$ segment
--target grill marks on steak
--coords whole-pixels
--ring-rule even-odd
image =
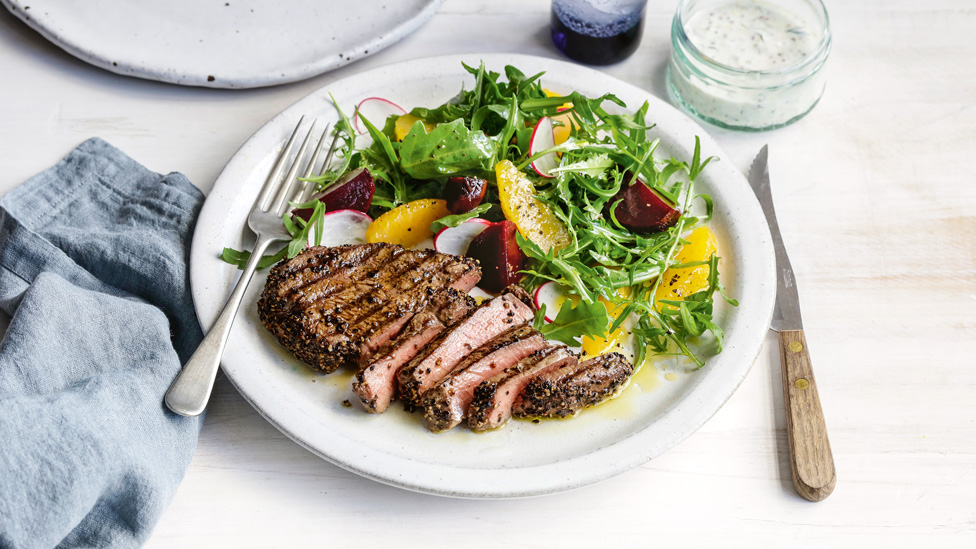
[[[521,324],[505,331],[476,349],[460,362],[449,375],[423,394],[423,399],[426,423],[429,429],[436,432],[450,429],[462,422],[474,396],[475,388],[485,380],[516,364],[523,359],[546,346],[546,341],[540,333],[527,324]]]
[[[429,299],[436,290],[451,287],[466,291],[478,281],[480,274],[476,261],[427,250],[414,251],[390,244],[361,244],[331,248],[313,247],[273,268],[258,305],[260,319],[282,344],[299,358],[325,373],[332,372],[343,364],[356,363],[394,336]]]
[[[361,348],[360,361],[372,355],[384,344],[394,337],[427,300],[439,289],[446,287],[466,292],[472,288],[480,278],[480,271],[474,262],[470,260],[458,262],[455,256],[433,252],[433,259],[402,275],[395,285],[389,289],[386,303],[374,309],[360,319],[358,324],[351,329],[352,333],[367,332]],[[419,291],[427,294],[424,300],[418,300],[416,295]],[[432,285],[427,281],[443,281]]]
[[[578,357],[564,345],[552,345],[543,348],[483,382],[474,389],[474,397],[467,411],[469,426],[476,431],[484,431],[501,427],[511,418],[514,403],[524,388],[533,378],[566,367],[575,367],[578,363]]]
[[[584,408],[599,403],[612,396],[625,385],[634,371],[633,366],[620,353],[610,353],[573,365],[564,366],[555,371],[541,375],[528,383],[513,407],[513,415],[518,418],[552,417],[557,418],[572,416]]]
[[[350,293],[350,286],[375,277],[381,269],[403,253],[405,249],[373,244],[357,246],[345,246],[338,248],[324,248],[325,253],[314,253],[323,248],[309,248],[302,253],[310,255],[302,270],[292,275],[289,269],[282,273],[282,282],[278,295],[287,293],[296,308],[305,308],[331,297]],[[287,262],[284,266],[288,267],[295,263],[294,259]]]
[[[258,305],[259,314],[264,324],[280,341],[293,340],[297,335],[288,319],[301,311],[303,304],[309,301],[309,296],[328,296],[346,288],[351,283],[367,276],[376,270],[394,255],[403,251],[376,244],[358,246],[347,246],[335,248],[307,248],[294,258],[281,263],[270,271],[264,291]]]
[[[426,350],[412,359],[398,374],[399,396],[408,412],[420,408],[423,404],[422,395],[447,374],[475,349],[479,347],[508,328],[522,324],[532,319],[534,315],[533,309],[523,301],[529,297],[522,289],[512,290],[507,289],[505,293],[483,304],[469,316],[442,334],[428,346]]]
[[[397,386],[396,375],[400,368],[412,358],[427,344],[439,334],[464,318],[477,307],[475,300],[464,292],[452,289],[447,289],[435,293],[426,307],[413,317],[399,335],[385,344],[370,358],[366,360],[362,368],[357,374],[352,389],[369,413],[382,413],[388,407],[396,392]]]

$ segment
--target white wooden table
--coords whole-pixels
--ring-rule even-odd
[[[194,460],[177,495],[148,542],[151,547],[437,546],[439,541],[483,547],[650,546],[976,547],[976,167],[976,13],[970,0],[829,2],[835,38],[826,96],[810,116],[789,128],[753,136],[711,129],[736,167],[745,170],[761,144],[770,143],[777,210],[799,282],[805,323],[838,470],[837,491],[823,503],[808,503],[794,493],[788,468],[777,346],[772,334],[746,382],[711,421],[672,451],[636,470],[594,486],[550,497],[511,501],[454,500],[411,493],[360,478],[319,459],[286,438],[254,412],[225,380],[219,380]],[[86,65],[51,45],[3,10],[0,21],[0,195],[50,165],[87,137],[100,135],[155,171],[181,170],[205,192],[237,147],[271,116],[314,89],[367,68],[435,54],[498,51],[558,57],[548,38],[547,0],[448,0],[431,22],[395,46],[335,72],[292,85],[251,91],[192,89],[117,76]],[[642,46],[633,57],[605,71],[663,97],[673,1],[650,1]]]

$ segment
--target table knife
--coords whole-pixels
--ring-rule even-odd
[[[809,501],[821,501],[831,494],[837,481],[833,459],[803,327],[794,275],[776,219],[770,188],[770,178],[768,166],[768,146],[764,146],[755,159],[750,170],[749,181],[761,205],[769,226],[775,250],[777,274],[777,289],[776,304],[770,328],[779,333],[779,341],[787,427],[793,482],[798,493]]]

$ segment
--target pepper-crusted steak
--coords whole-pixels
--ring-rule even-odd
[[[473,351],[457,365],[451,373],[422,395],[426,422],[429,429],[436,432],[450,429],[457,425],[465,418],[477,386],[487,379],[516,364],[526,357],[546,346],[546,339],[529,324],[525,323],[511,328],[496,336]]]
[[[397,372],[425,346],[438,335],[464,318],[477,307],[475,300],[466,293],[452,289],[445,289],[434,294],[427,305],[415,316],[409,322],[399,335],[385,344],[371,357],[366,360],[355,378],[352,388],[368,413],[383,413],[394,397],[397,389]]]
[[[565,367],[576,367],[579,358],[564,345],[550,345],[536,352],[478,385],[474,391],[474,397],[467,411],[469,426],[476,431],[495,429],[505,424],[512,415],[512,408],[516,400],[530,381],[546,373]]]
[[[407,250],[397,245],[377,243],[326,247],[309,247],[292,259],[278,264],[270,271],[264,291],[258,303],[259,317],[272,334],[297,357],[323,372],[328,373],[345,364],[357,364],[395,336],[414,315],[425,306],[435,292],[447,288],[468,291],[480,280],[480,270],[475,260],[426,250]]]
[[[554,371],[543,374],[528,382],[513,406],[513,415],[517,418],[550,417],[566,417],[574,415],[584,408],[597,404],[616,394],[630,378],[635,369],[624,356],[618,353],[610,353],[576,364],[568,364]]]
[[[500,295],[482,304],[471,314],[450,329],[441,334],[398,372],[399,397],[408,411],[421,408],[423,404],[422,395],[449,373],[474,350],[507,329],[530,321],[535,313],[530,305],[531,299],[525,291],[517,287],[509,287]]]

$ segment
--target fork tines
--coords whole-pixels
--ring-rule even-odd
[[[276,160],[256,203],[262,211],[274,211],[278,217],[283,214],[289,202],[304,202],[311,198],[315,185],[309,182],[303,182],[298,190],[299,182],[298,175],[302,165],[302,161],[314,137],[316,121],[312,122],[286,174],[281,177],[297,139],[306,116],[302,116]],[[314,151],[305,168],[301,177],[306,179],[314,175],[319,158],[326,143],[330,125],[326,126],[314,147]],[[333,140],[322,166],[322,170],[330,164],[338,138],[338,132]]]

